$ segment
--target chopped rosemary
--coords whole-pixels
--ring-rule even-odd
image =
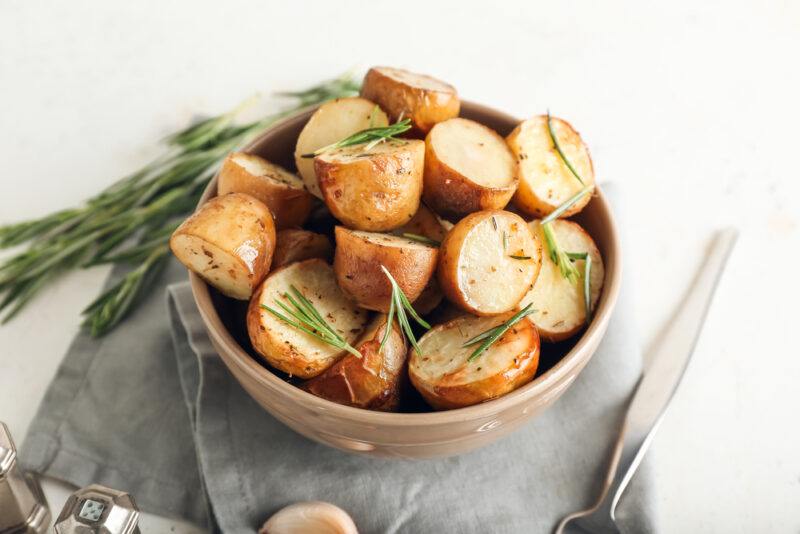
[[[403,233],[402,236],[409,239],[425,244],[435,247],[440,247],[441,242],[434,240],[423,235],[412,233]]]
[[[518,255],[509,255],[510,258],[518,260],[530,260],[531,258],[530,256]]]
[[[590,185],[585,187],[568,199],[547,216],[542,219],[541,223],[544,224],[551,222],[559,217],[582,198],[584,196],[594,190],[594,185]]]
[[[496,341],[504,335],[509,329],[526,316],[536,312],[532,307],[534,303],[530,303],[502,324],[487,330],[475,336],[464,343],[461,347],[469,347],[483,341],[481,345],[468,357],[467,361],[471,362],[478,358],[485,351]]]
[[[547,112],[547,125],[549,134],[552,141],[555,149],[559,155],[562,160],[576,179],[583,185],[585,185],[583,179],[579,175],[570,162],[562,150],[560,146],[554,131],[552,127],[551,116],[549,110]]]
[[[579,274],[576,268],[566,253],[560,247],[549,222],[541,225],[541,226],[549,256],[552,262],[558,266],[563,277],[568,279],[572,283],[576,282]]]
[[[346,351],[360,358],[363,356],[326,322],[316,309],[311,301],[306,298],[295,286],[291,284],[289,292],[282,295],[290,303],[292,307],[279,300],[274,301],[283,311],[295,320],[289,318],[272,307],[263,304],[259,306],[284,322],[330,345]]]
[[[386,275],[392,286],[392,292],[387,321],[387,326],[378,351],[382,351],[388,339],[391,332],[391,326],[395,315],[406,337],[410,342],[418,354],[422,355],[408,318],[408,314],[420,325],[428,330],[432,327],[419,316],[395,280],[385,266],[381,265],[382,269]]]
[[[581,253],[574,253],[570,252],[566,254],[570,260],[584,260],[584,300],[586,315],[586,322],[589,323],[591,319],[592,312],[591,297],[591,274],[592,260],[591,255],[585,252]]]
[[[498,228],[496,220],[494,216],[493,217],[492,215],[491,220],[493,227],[493,228],[496,232],[498,229]]]
[[[368,143],[364,150],[370,151],[374,146],[384,141],[396,139],[396,136],[407,131],[412,128],[410,119],[405,119],[394,124],[383,127],[372,127],[355,133],[339,141],[318,149],[311,153],[302,154],[301,158],[312,158],[328,151],[346,147]]]
[[[504,230],[502,234],[503,246],[503,250],[504,252],[507,250],[508,246],[508,236],[506,232]]]

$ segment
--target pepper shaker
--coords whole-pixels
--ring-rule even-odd
[[[31,475],[25,474],[17,462],[16,448],[10,433],[6,425],[0,421],[0,534],[44,534],[49,526],[51,517],[45,499],[38,481]]]
[[[78,490],[69,497],[62,510],[55,522],[54,527],[56,534],[140,534],[138,526],[139,511],[134,499],[130,494],[100,485],[94,484]]]

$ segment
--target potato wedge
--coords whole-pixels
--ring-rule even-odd
[[[400,236],[351,230],[337,225],[335,232],[336,245],[334,261],[334,270],[338,284],[344,293],[353,299],[360,307],[385,313],[389,311],[393,287],[380,266],[386,267],[408,299],[413,302],[420,296],[436,270],[438,249]]]
[[[228,155],[223,164],[219,173],[217,187],[219,196],[234,192],[251,195],[267,205],[273,215],[277,229],[303,225],[308,217],[312,206],[312,197],[306,190],[301,179],[278,165],[273,164],[258,156],[240,152],[235,152]]]
[[[347,342],[352,344],[362,332],[368,319],[368,312],[359,308],[346,297],[336,284],[333,268],[323,260],[315,258],[291,264],[271,273],[264,281],[251,300],[247,314],[247,330],[254,349],[272,366],[291,375],[303,378],[311,378],[320,374],[342,357],[346,352],[324,342],[286,323],[261,307],[262,303],[277,310],[276,301],[286,302],[284,295],[294,286],[311,301],[318,312]]]
[[[203,205],[177,228],[170,238],[170,248],[178,260],[224,294],[235,299],[247,300],[269,271],[275,246],[276,236],[273,218],[268,207],[254,197],[239,193],[233,193],[223,196],[215,197]]]
[[[473,361],[467,361],[478,345],[463,347],[465,342],[481,333],[505,322],[513,313],[488,317],[464,316],[435,327],[428,332],[419,340],[421,355],[412,348],[409,352],[409,376],[412,384],[432,407],[438,410],[457,408],[475,404],[502,396],[529,382],[534,378],[538,365],[540,353],[540,341],[535,327],[529,321],[521,320],[513,326],[499,339]]]
[[[272,271],[291,263],[313,258],[319,258],[328,261],[333,257],[333,246],[327,236],[306,230],[298,229],[286,229],[277,232],[276,243],[272,261]]]
[[[454,118],[438,124],[429,132],[425,140],[424,202],[436,212],[450,219],[458,219],[470,213],[482,210],[504,208],[512,198],[517,187],[516,164],[510,149],[503,138],[492,130],[474,121],[461,118]]]
[[[315,158],[315,170],[325,203],[335,217],[348,227],[360,230],[379,232],[391,230],[407,223],[418,210],[422,191],[422,180],[424,152],[424,142],[417,140],[395,140],[381,143],[367,151],[365,145],[356,145],[324,153]]]
[[[541,115],[522,122],[507,136],[507,142],[518,163],[517,171],[519,183],[513,202],[521,212],[534,217],[543,217],[549,214],[584,187],[574,176],[554,147],[547,125],[547,115]],[[588,149],[577,132],[564,120],[552,116],[552,126],[560,147],[587,187],[595,182],[594,170]],[[564,213],[561,217],[569,217],[581,211],[590,200],[588,195]]]
[[[359,131],[372,127],[388,126],[388,117],[374,102],[357,97],[339,99],[323,104],[311,117],[301,132],[298,138],[294,155],[297,168],[309,192],[317,197],[323,198],[319,188],[313,158],[304,158],[303,155],[311,153],[321,148],[337,142]]]
[[[303,389],[315,395],[340,404],[379,411],[395,411],[399,403],[401,379],[406,359],[407,351],[405,339],[396,322],[393,323],[389,337],[382,351],[378,351],[387,327],[387,316],[382,314],[375,317],[355,346],[363,358],[359,358],[352,354],[347,354],[324,372],[303,385]]]
[[[393,123],[402,118],[410,118],[415,131],[424,135],[437,123],[458,116],[460,109],[460,102],[456,90],[450,85],[430,76],[414,73],[401,69],[386,67],[374,67],[369,70],[364,79],[361,92],[362,96],[379,104],[389,115]]]
[[[440,259],[438,269],[438,280],[444,295],[452,302],[466,311],[478,315],[494,315],[513,310],[536,280],[541,264],[542,249],[540,240],[533,234],[523,219],[517,215],[503,210],[488,210],[471,214],[459,221],[447,235],[440,248]]]
[[[543,254],[542,265],[539,275],[533,287],[518,305],[522,307],[533,301],[536,312],[528,316],[536,325],[544,341],[553,342],[561,341],[574,335],[583,328],[586,317],[584,289],[584,260],[574,262],[581,276],[574,284],[563,277],[558,266],[553,263],[545,249]],[[592,259],[590,278],[591,297],[592,307],[596,305],[601,293],[604,281],[604,266],[600,252],[590,235],[575,222],[559,219],[551,223],[554,234],[561,248],[566,252],[589,253]],[[538,220],[528,224],[544,243]]]

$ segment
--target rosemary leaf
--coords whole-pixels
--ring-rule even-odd
[[[396,314],[401,329],[411,344],[418,354],[422,355],[422,353],[412,329],[408,316],[409,315],[420,325],[428,330],[432,327],[419,316],[391,274],[382,264],[381,267],[388,279],[392,287],[392,292],[390,304],[390,312]],[[381,343],[381,349],[383,348],[390,334],[390,328],[387,328]]]
[[[585,185],[583,180],[574,168],[562,150],[557,139],[557,137],[552,127],[551,115],[548,109],[547,114],[547,126],[549,134],[555,149],[562,160],[576,179],[583,185]]]
[[[585,187],[568,199],[547,216],[542,219],[540,223],[545,224],[551,222],[559,217],[587,194],[594,190],[594,185],[590,185]]]
[[[439,247],[442,242],[434,240],[423,235],[412,233],[403,233],[402,236],[409,239],[428,245],[435,247]]]
[[[530,256],[518,255],[509,255],[510,258],[518,260],[530,260],[531,258]]]
[[[552,262],[558,266],[563,277],[573,283],[577,280],[579,275],[577,269],[564,251],[560,248],[555,235],[552,230],[550,223],[546,223],[541,226],[549,256]]]
[[[483,341],[483,343],[468,357],[467,361],[471,362],[478,358],[485,351],[496,341],[502,337],[508,330],[523,318],[537,311],[532,308],[533,303],[530,303],[502,324],[481,333],[464,343],[462,347],[468,347]]]
[[[372,127],[355,133],[339,141],[318,149],[314,152],[301,155],[302,158],[313,158],[328,151],[366,143],[365,151],[369,151],[377,144],[383,142],[396,139],[396,136],[411,129],[411,119],[405,119],[394,124],[384,127]]]
[[[585,252],[579,253],[568,252],[567,255],[570,260],[584,260],[584,282],[583,286],[585,310],[586,314],[586,324],[590,322],[592,313],[591,296],[591,274],[592,260],[591,255]]]

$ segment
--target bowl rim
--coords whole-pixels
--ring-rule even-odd
[[[597,187],[592,202],[599,202],[608,215],[608,243],[611,252],[605,260],[607,278],[592,322],[569,351],[547,371],[527,384],[505,395],[479,404],[449,410],[415,413],[382,412],[342,405],[316,396],[283,380],[260,363],[239,344],[225,327],[212,301],[208,283],[189,270],[191,290],[207,331],[215,345],[228,353],[229,358],[219,355],[227,365],[234,365],[261,385],[283,395],[293,402],[301,403],[305,408],[367,425],[374,424],[399,426],[429,426],[487,418],[549,391],[567,378],[574,369],[578,369],[590,359],[584,357],[595,337],[603,336],[616,304],[621,284],[622,268],[617,225],[611,207],[603,193],[601,187]],[[318,106],[314,106],[275,123],[241,150],[248,152],[261,143],[263,138],[295,121],[306,121]],[[519,123],[519,119],[491,107],[462,100],[462,108],[495,116],[502,120]],[[217,173],[209,183],[198,203],[198,207],[216,195]]]

